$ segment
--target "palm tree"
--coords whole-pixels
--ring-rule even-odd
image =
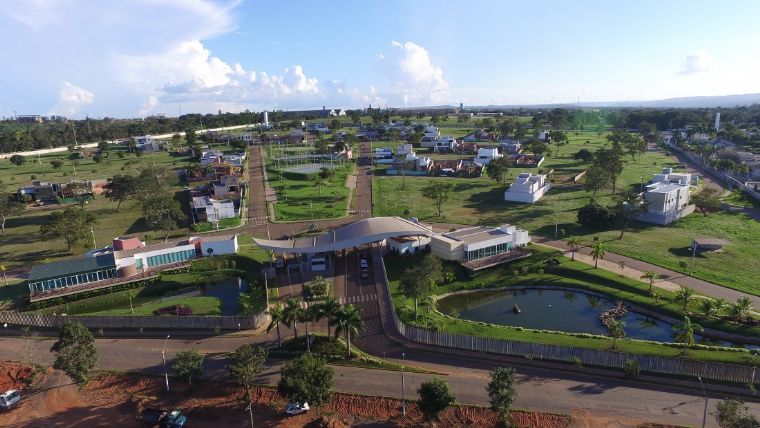
[[[659,276],[656,271],[652,270],[646,270],[648,271],[644,272],[640,279],[647,279],[649,282],[649,290],[651,293],[651,291],[653,287],[654,280],[658,279]]]
[[[707,298],[703,299],[699,302],[700,310],[704,313],[705,318],[709,318],[716,312],[715,300]]]
[[[603,260],[607,250],[607,248],[605,244],[599,241],[597,241],[592,244],[592,248],[591,253],[592,257],[595,262],[595,269],[598,268],[599,259]]]
[[[284,316],[284,310],[282,305],[278,303],[274,306],[268,309],[267,313],[269,314],[271,319],[270,323],[267,328],[267,334],[274,328],[276,328],[277,335],[278,347],[281,347],[280,325],[283,320]]]
[[[4,284],[7,288],[8,284],[6,273],[6,268],[5,264],[0,264],[0,272],[2,272],[4,281]]]
[[[298,335],[297,329],[298,315],[301,309],[300,301],[296,299],[288,299],[285,306],[283,310],[282,322],[289,328],[292,326],[294,331],[294,335],[297,339]]]
[[[675,337],[677,342],[683,344],[683,354],[687,353],[687,346],[692,346],[695,342],[694,332],[703,330],[702,326],[698,324],[691,322],[688,316],[685,316],[683,324],[673,326],[673,328],[677,333]]]
[[[715,312],[716,314],[723,310],[727,305],[727,301],[726,303],[725,299],[719,298],[720,299],[715,299],[714,302]]]
[[[129,300],[131,314],[134,315],[133,300],[136,297],[137,293],[135,290],[129,290],[131,291],[127,292],[127,296]]]
[[[687,287],[681,286],[679,290],[677,291],[675,296],[675,300],[683,303],[683,309],[685,313],[688,304],[692,299],[694,294],[694,290]]]
[[[752,309],[752,302],[746,295],[737,299],[736,303],[731,306],[729,311],[731,316],[738,321],[748,317]]]
[[[336,318],[336,328],[335,332],[337,336],[344,332],[346,337],[347,349],[347,354],[350,359],[351,356],[351,335],[358,335],[359,331],[364,329],[364,322],[358,309],[354,306],[349,304],[341,308]]]
[[[311,353],[310,352],[310,342],[309,323],[315,320],[316,311],[313,307],[303,308],[299,307],[296,313],[297,321],[302,323],[305,327],[306,342],[307,352]]]
[[[626,322],[619,320],[609,320],[605,325],[610,335],[613,339],[613,349],[616,349],[616,343],[617,339],[623,338],[625,336],[625,332]]]
[[[574,261],[575,259],[575,254],[580,246],[582,245],[581,239],[579,237],[575,236],[569,236],[569,237],[565,239],[565,242],[570,249],[571,251],[571,260]]]
[[[341,307],[335,298],[328,296],[319,306],[320,312],[322,316],[326,318],[328,322],[327,330],[328,338],[331,336],[331,332],[330,327],[334,325],[334,321]]]

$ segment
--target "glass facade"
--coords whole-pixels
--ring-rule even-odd
[[[174,252],[156,255],[145,258],[145,264],[144,266],[141,258],[136,261],[136,266],[139,268],[145,267],[146,268],[150,268],[163,265],[187,261],[195,258],[196,253],[194,249],[187,249],[189,250],[174,251]]]
[[[46,279],[29,283],[30,291],[36,293],[86,284],[116,277],[117,275],[115,267],[106,269],[78,274]]]
[[[493,256],[507,252],[512,250],[512,241],[507,243],[503,243],[483,248],[466,252],[465,257],[466,262],[477,260]]]

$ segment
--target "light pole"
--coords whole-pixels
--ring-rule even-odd
[[[643,193],[644,181],[644,177],[642,176],[640,177],[641,181],[640,193]]]
[[[249,412],[250,416],[251,428],[254,428],[254,424],[252,410],[252,400],[249,404],[249,406],[244,410],[247,410]]]
[[[167,342],[170,336],[171,335],[167,335],[165,340],[163,349],[162,350],[162,356],[165,379],[166,391],[168,392],[170,391],[168,378],[168,374],[167,370],[166,365],[165,351]]]
[[[707,410],[708,404],[708,398],[701,377],[698,377],[703,393],[705,400],[703,415],[702,428],[704,428],[706,423]]]
[[[554,238],[557,239],[558,237],[558,216],[555,212],[555,231]]]
[[[693,272],[695,261],[696,247],[696,243],[694,240],[692,243],[692,254],[690,270],[689,276],[693,276]]]
[[[406,416],[406,411],[405,392],[405,381],[404,372],[405,358],[405,354],[406,353],[402,352],[402,364],[401,368],[402,382],[402,412],[403,416]]]

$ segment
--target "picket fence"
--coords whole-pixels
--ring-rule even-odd
[[[116,329],[143,329],[202,330],[219,330],[256,329],[262,326],[268,319],[265,313],[248,316],[86,316],[46,315],[33,313],[5,312],[0,312],[0,324],[6,324],[14,326],[25,326],[47,328],[59,328],[67,322],[78,322],[89,328]]]
[[[636,360],[642,372],[706,379],[716,381],[743,384],[760,384],[760,370],[755,367],[697,361],[684,358],[675,358],[630,354],[619,352],[506,340],[454,334],[415,327],[406,324],[399,319],[393,305],[384,262],[381,263],[385,285],[385,292],[397,332],[408,340],[433,346],[521,357],[537,360],[559,361],[575,363],[580,362],[585,365],[619,369],[623,369],[626,360]]]

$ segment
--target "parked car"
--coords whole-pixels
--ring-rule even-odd
[[[275,261],[275,267],[276,269],[280,269],[285,267],[285,262],[283,257],[277,257]]]
[[[138,415],[137,419],[142,425],[148,427],[171,428],[183,428],[187,419],[179,410],[170,411],[154,408],[146,408]]]
[[[368,268],[368,263],[366,259],[361,259],[360,262],[360,266],[363,270],[364,269]]]
[[[362,269],[361,272],[361,278],[364,279],[368,279],[370,277],[369,272],[367,269]]]
[[[16,406],[20,402],[21,398],[20,394],[18,390],[13,389],[7,391],[0,395],[0,411],[7,411]]]
[[[303,404],[295,403],[288,403],[286,407],[286,413],[291,416],[306,413],[310,409],[308,403],[304,402]]]

